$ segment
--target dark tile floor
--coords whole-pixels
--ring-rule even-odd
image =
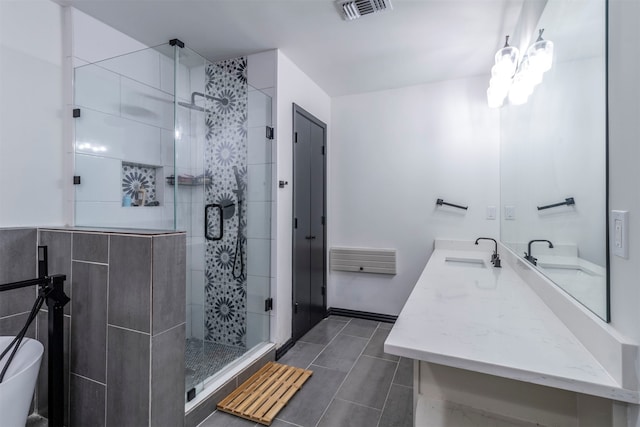
[[[412,392],[412,361],[384,353],[383,345],[392,325],[373,321],[334,316],[324,320],[303,337],[278,362],[312,370],[314,374],[278,415],[271,427],[289,427],[293,426],[312,427],[412,427]],[[216,411],[198,427],[248,427],[261,425],[240,418]]]

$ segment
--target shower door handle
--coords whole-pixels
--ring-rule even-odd
[[[223,209],[222,205],[218,204],[209,204],[205,206],[205,217],[204,221],[205,237],[208,240],[217,241],[223,239],[224,230],[224,226]],[[209,234],[209,213],[212,209],[218,209],[219,219],[219,236],[213,236]]]

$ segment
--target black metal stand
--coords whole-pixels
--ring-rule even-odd
[[[50,427],[63,427],[64,419],[64,316],[63,308],[69,300],[64,292],[63,287],[65,276],[53,276],[54,278],[51,284],[52,289],[48,294],[46,302],[48,307],[48,364],[49,368],[48,373],[48,418]]]
[[[63,287],[66,275],[46,275],[46,247],[39,247],[39,270],[42,277],[34,279],[0,285],[0,292],[32,286],[39,286],[39,295],[45,298],[49,309],[48,314],[48,424],[51,427],[63,427],[64,419],[64,349],[63,308],[70,300],[64,292]]]

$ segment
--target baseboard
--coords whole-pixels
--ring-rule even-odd
[[[347,309],[338,308],[332,307],[327,310],[327,315],[334,315],[357,318],[388,323],[395,323],[398,317],[399,316],[384,314],[367,312]]]
[[[282,357],[293,347],[296,341],[294,341],[291,337],[289,340],[285,342],[282,346],[276,349],[275,359],[276,361],[280,359]]]

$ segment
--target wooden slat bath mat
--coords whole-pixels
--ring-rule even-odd
[[[225,398],[217,404],[217,409],[265,425],[270,425],[278,413],[301,387],[312,374],[312,371],[297,368],[273,362],[269,362]]]

